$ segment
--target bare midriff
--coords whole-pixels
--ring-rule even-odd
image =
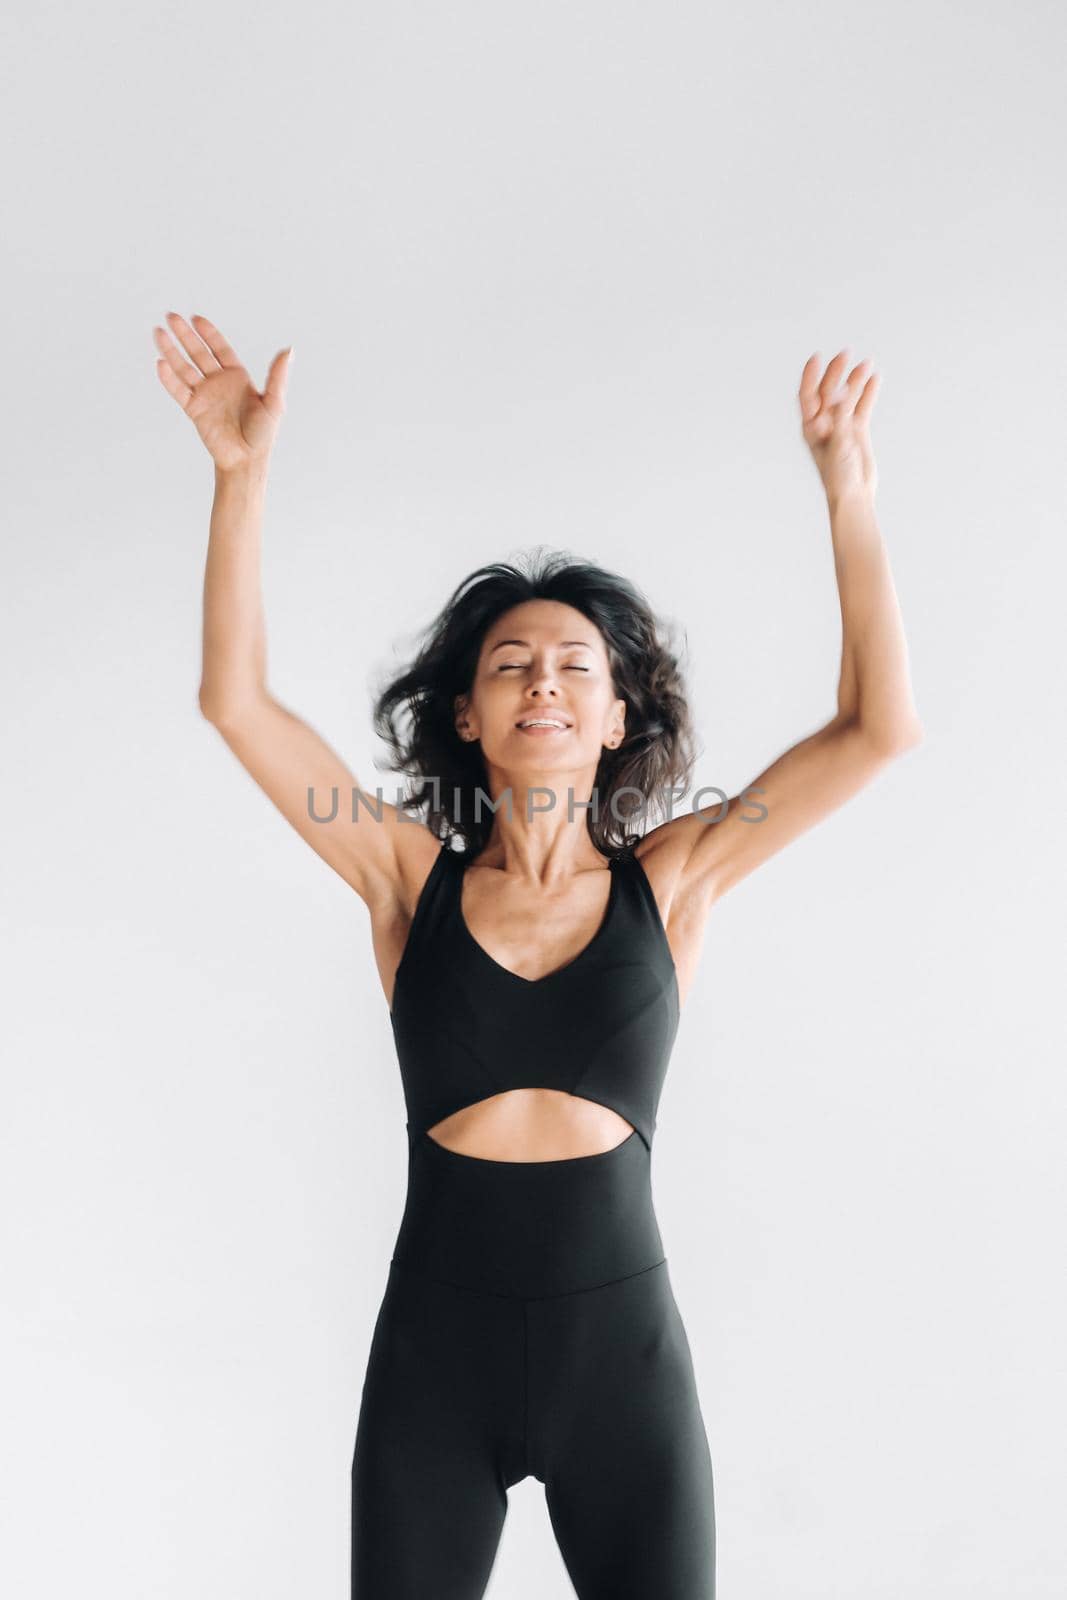
[[[634,1131],[631,1123],[605,1105],[555,1089],[521,1088],[496,1094],[452,1114],[426,1130],[430,1138],[455,1153],[484,1159],[514,1162],[563,1160],[604,1153],[618,1146]]]

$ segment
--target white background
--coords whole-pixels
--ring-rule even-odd
[[[825,500],[800,434],[796,390],[806,356],[849,346],[884,375],[874,421],[881,521],[903,610],[925,743],[716,905],[661,1106],[653,1165],[656,1206],[696,1366],[715,1472],[722,1600],[1052,1599],[1067,1591],[1063,942],[1064,244],[1063,10],[1051,4],[541,5],[19,6],[5,28],[4,628],[4,1055],[0,1158],[1,1586],[21,1600],[76,1594],[113,1600],[340,1600],[348,1594],[349,1472],[363,1370],[404,1195],[403,1098],[363,903],[291,831],[198,712],[201,589],[212,486],[211,460],[155,374],[151,329],[171,309],[217,321],[261,385],[274,352],[295,343],[288,409],[272,468],[263,544],[271,687],[374,786],[371,677],[399,662],[465,572],[542,543],[623,571],[686,633],[702,751],[696,781],[734,791],[834,712],[840,628]],[[535,1479],[513,1488],[490,1600],[562,1600],[572,1593]]]

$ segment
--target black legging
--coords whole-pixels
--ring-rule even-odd
[[[712,1467],[686,1333],[676,1304],[652,1204],[649,1148],[636,1131],[607,1153],[567,1160],[515,1163],[461,1156],[424,1134],[410,1137],[408,1198],[371,1344],[352,1464],[352,1600],[480,1600],[489,1581],[507,1509],[507,1488],[532,1474],[543,1483],[551,1525],[579,1600],[714,1600],[715,1540]]]

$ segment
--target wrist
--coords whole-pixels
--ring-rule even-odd
[[[237,466],[222,468],[216,464],[214,472],[216,489],[223,488],[251,491],[264,487],[268,476],[269,457],[244,461]]]
[[[834,486],[826,486],[826,497],[831,514],[844,509],[874,510],[875,490],[873,484],[851,483],[847,485]]]

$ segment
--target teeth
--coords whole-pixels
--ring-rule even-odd
[[[520,727],[546,726],[562,728],[566,725],[556,720],[550,719],[529,719],[520,723]]]

